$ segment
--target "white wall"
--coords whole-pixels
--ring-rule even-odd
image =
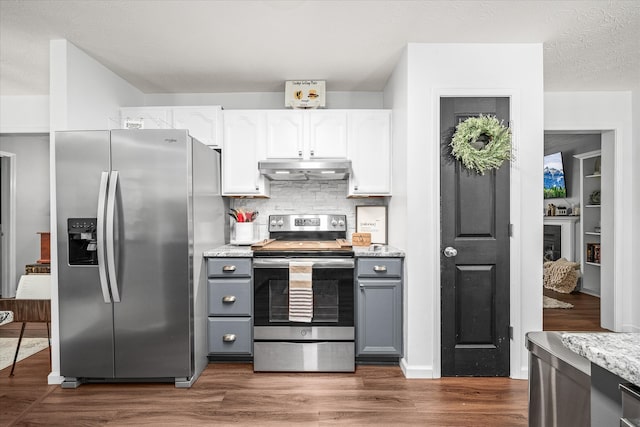
[[[0,96],[0,133],[40,133],[49,131],[49,96]]]
[[[402,59],[394,71],[385,92],[385,107],[406,111],[406,121],[393,123],[406,129],[406,212],[421,212],[420,221],[408,221],[401,216],[393,219],[389,229],[406,229],[401,235],[408,237],[394,245],[404,248],[408,255],[405,315],[407,319],[406,348],[403,368],[407,377],[438,377],[440,373],[440,214],[439,171],[440,167],[439,100],[440,96],[511,96],[511,113],[516,159],[512,162],[511,221],[514,225],[514,235],[511,242],[511,322],[514,327],[514,339],[511,346],[511,377],[526,378],[528,359],[524,344],[524,333],[542,328],[542,263],[540,255],[542,248],[542,198],[541,193],[543,145],[543,73],[541,44],[408,44],[406,64]],[[541,194],[536,199],[524,195]],[[396,92],[408,92],[406,98]],[[391,105],[386,104],[389,96]]]
[[[57,224],[55,197],[55,130],[92,130],[107,129],[119,122],[119,107],[125,105],[143,105],[144,99],[143,93],[66,40],[51,40],[50,45],[50,113],[51,145],[51,242],[57,242],[56,222]],[[52,272],[52,371],[48,378],[50,384],[60,383],[63,379],[60,375],[58,301],[57,282],[57,246],[52,244],[51,252]]]
[[[638,206],[638,168],[634,171],[634,156],[638,161],[632,141],[632,99],[631,92],[554,92],[545,94],[545,130],[571,130],[575,131],[606,130],[614,131],[615,139],[614,160],[615,164],[613,221],[615,229],[613,241],[607,244],[614,249],[614,262],[612,275],[615,281],[613,298],[616,309],[613,317],[614,323],[613,328],[617,331],[640,331],[640,324],[634,314],[640,301],[633,299],[633,286],[635,281],[634,270],[639,254],[634,247],[638,239],[638,211],[633,209]]]
[[[47,134],[31,135],[0,135],[0,151],[15,154],[16,182],[15,191],[17,195],[15,202],[16,225],[15,246],[15,266],[16,278],[15,282],[9,284],[10,291],[2,297],[14,297],[18,278],[25,273],[25,265],[35,263],[40,257],[40,236],[36,233],[42,231],[46,232],[50,230],[49,193],[49,138]]]
[[[186,106],[209,105],[221,105],[225,110],[242,109],[284,109],[284,92],[233,93],[163,94],[145,94],[145,106]],[[382,108],[382,92],[332,92],[328,91],[326,98],[326,109],[377,109]],[[130,107],[139,105],[126,105]]]

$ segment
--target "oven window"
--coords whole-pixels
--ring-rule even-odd
[[[314,303],[312,324],[320,326],[354,326],[354,286],[353,269],[319,269],[313,268],[312,282]],[[289,321],[288,268],[254,268],[254,326],[282,326],[297,323]]]
[[[313,322],[337,323],[339,311],[339,281],[335,280],[320,280],[313,283]],[[288,303],[289,299],[288,290],[288,280],[270,280],[268,285],[269,289],[269,322],[289,322],[289,310]]]

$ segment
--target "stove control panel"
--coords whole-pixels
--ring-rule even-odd
[[[289,214],[285,215],[269,215],[269,232],[299,231],[303,232],[307,231],[311,232],[334,231],[346,231],[346,215],[338,215],[314,214],[308,215]]]

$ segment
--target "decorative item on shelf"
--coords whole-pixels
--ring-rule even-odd
[[[563,206],[557,206],[556,211],[556,215],[561,216],[566,216],[568,212],[567,211],[567,207]]]
[[[575,205],[572,205],[571,215],[576,216],[580,216],[580,206],[577,204],[573,204]]]
[[[600,190],[596,190],[592,192],[589,197],[590,203],[594,205],[600,205],[601,201],[601,194]]]
[[[592,263],[596,264],[600,264],[601,259],[600,248],[600,244],[598,243],[587,243],[586,248],[586,261]]]
[[[505,126],[494,116],[485,116],[481,115],[477,117],[470,117],[458,124],[450,145],[452,149],[452,155],[461,162],[467,169],[474,170],[483,175],[486,171],[499,168],[504,162],[512,157],[511,134],[509,128]]]
[[[554,204],[550,203],[547,206],[546,216],[555,216],[556,214],[556,207]]]
[[[285,86],[285,107],[291,107],[295,109],[314,109],[320,107],[325,107],[325,81],[305,80],[296,80],[294,81],[286,81]]]
[[[235,224],[233,226],[233,235],[231,239],[231,244],[250,244],[254,243],[254,228],[255,230],[254,221],[258,215],[258,211],[245,210],[241,208],[236,209],[230,209],[229,215],[235,220]]]
[[[594,176],[598,176],[601,175],[601,161],[600,157],[599,157],[595,159],[594,164],[594,170],[593,174]]]

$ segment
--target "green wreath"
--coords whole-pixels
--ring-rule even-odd
[[[483,175],[487,170],[499,168],[504,161],[511,158],[511,134],[509,128],[505,127],[495,116],[470,117],[458,124],[450,145],[452,149],[452,155],[461,162],[468,169],[474,170]]]

